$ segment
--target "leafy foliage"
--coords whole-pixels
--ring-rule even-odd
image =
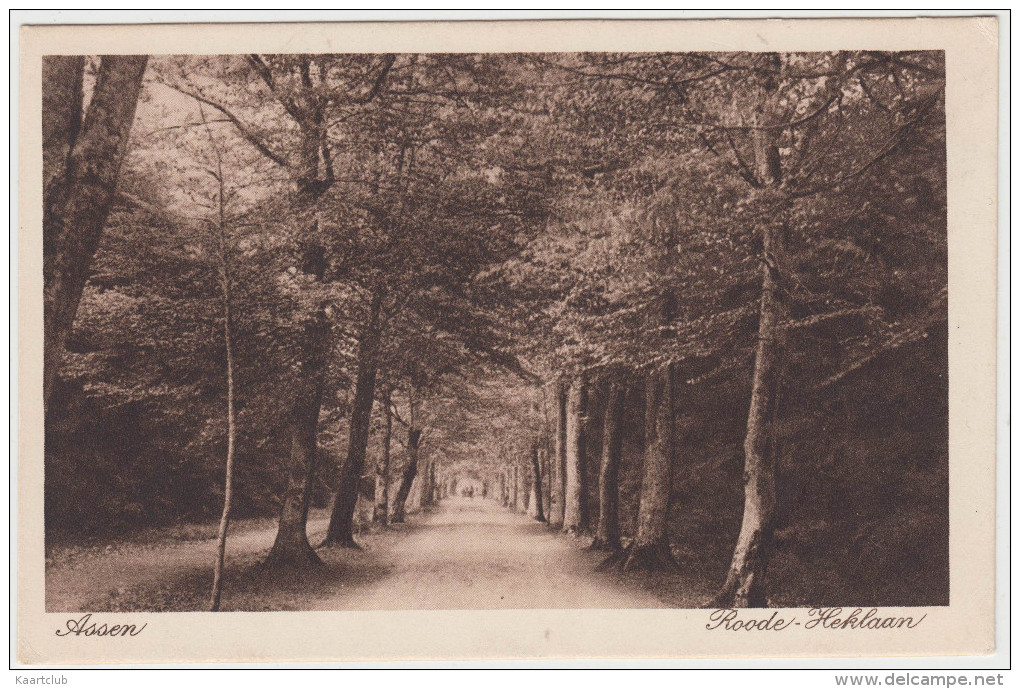
[[[270,55],[153,58],[120,187],[120,206],[109,222],[72,335],[59,405],[48,420],[47,520],[50,527],[103,529],[208,515],[218,506],[218,458],[223,440],[223,351],[211,216],[209,137],[226,150],[232,264],[236,266],[240,515],[276,511],[287,449],[284,425],[308,314],[325,307],[332,330],[329,381],[319,431],[320,450],[341,457],[359,346],[374,298],[382,298],[380,383],[393,397],[397,428],[407,430],[414,395],[424,456],[457,474],[488,480],[552,434],[548,384],[561,376],[621,374],[631,381],[621,494],[625,532],[633,519],[641,444],[642,374],[668,361],[684,379],[677,421],[688,455],[675,485],[677,547],[721,568],[739,514],[741,417],[747,409],[761,285],[763,228],[781,223],[789,237],[779,267],[784,304],[785,398],[779,430],[781,486],[791,510],[782,514],[779,569],[834,554],[817,544],[839,538],[851,545],[837,557],[877,562],[918,533],[945,542],[946,453],[944,428],[947,255],[943,55],[857,51],[771,55],[759,53]],[[779,158],[756,166],[762,135],[773,141]],[[922,410],[909,402],[920,380],[936,403]],[[596,393],[589,418],[594,458],[601,401]],[[895,511],[883,490],[908,480],[917,490],[897,493]],[[832,507],[839,494],[850,495],[855,510]],[[873,575],[885,577],[897,565],[886,561]]]

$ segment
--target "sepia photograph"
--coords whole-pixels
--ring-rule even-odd
[[[775,609],[800,609],[788,626],[907,634],[960,600],[950,539],[951,515],[951,454],[950,177],[947,161],[947,49],[940,47],[793,49],[704,49],[675,40],[675,49],[355,50],[176,52],[95,51],[40,55],[41,173],[40,512],[43,610],[53,642],[95,637],[142,638],[172,613],[414,611],[691,610],[700,633],[784,629]]]

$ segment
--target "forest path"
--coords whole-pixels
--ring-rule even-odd
[[[386,548],[367,553],[383,575],[344,588],[317,601],[313,609],[330,610],[384,609],[647,608],[667,606],[652,593],[618,583],[613,577],[594,574],[592,558],[583,556],[576,543],[553,532],[544,525],[522,514],[514,513],[491,500],[450,497],[426,514],[419,517],[406,535]]]
[[[508,510],[492,500],[451,497],[426,511],[408,516],[408,523],[370,531],[357,537],[364,549],[325,547],[318,550],[325,566],[302,570],[267,571],[260,567],[277,533],[272,520],[238,524],[230,536],[222,610],[328,610],[616,608],[693,607],[699,603],[689,580],[682,581],[666,603],[662,596],[669,593],[655,577],[593,571],[605,554],[583,551],[584,541],[568,538],[525,515]],[[46,573],[46,609],[52,612],[205,611],[216,544],[213,538],[191,540],[124,543],[108,548],[90,548],[52,562]],[[313,545],[322,542],[328,519],[323,509],[309,519],[309,536]]]

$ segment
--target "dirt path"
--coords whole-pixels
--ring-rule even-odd
[[[428,512],[411,516],[408,523],[359,537],[364,549],[329,548],[319,550],[325,566],[301,571],[271,572],[258,567],[275,537],[275,528],[264,524],[238,530],[229,540],[227,579],[224,586],[223,610],[292,610],[630,608],[669,607],[644,577],[633,580],[592,571],[602,555],[582,551],[580,542],[550,531],[545,525],[484,499],[449,498]],[[47,611],[180,611],[205,609],[216,541],[209,539],[150,545],[123,545],[110,552],[100,551],[47,568]],[[310,541],[320,542],[327,526],[325,517],[310,520]]]
[[[664,603],[649,592],[628,588],[593,573],[590,558],[582,557],[574,543],[549,531],[547,527],[525,516],[511,512],[489,500],[449,498],[438,509],[423,517],[419,526],[378,556],[386,575],[371,582],[345,588],[332,597],[318,600],[314,609],[380,609],[629,608],[665,607]]]

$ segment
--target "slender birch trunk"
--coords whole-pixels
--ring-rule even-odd
[[[227,445],[224,482],[224,499],[217,537],[217,553],[214,569],[212,589],[210,597],[210,610],[216,612],[220,607],[222,588],[222,577],[225,561],[226,544],[232,504],[236,430],[232,300],[232,275],[226,213],[225,183],[221,152],[205,117],[204,111],[200,108],[202,120],[211,145],[216,165],[215,174],[217,185],[217,217],[215,225],[217,235],[221,297],[226,364],[227,400]]]

